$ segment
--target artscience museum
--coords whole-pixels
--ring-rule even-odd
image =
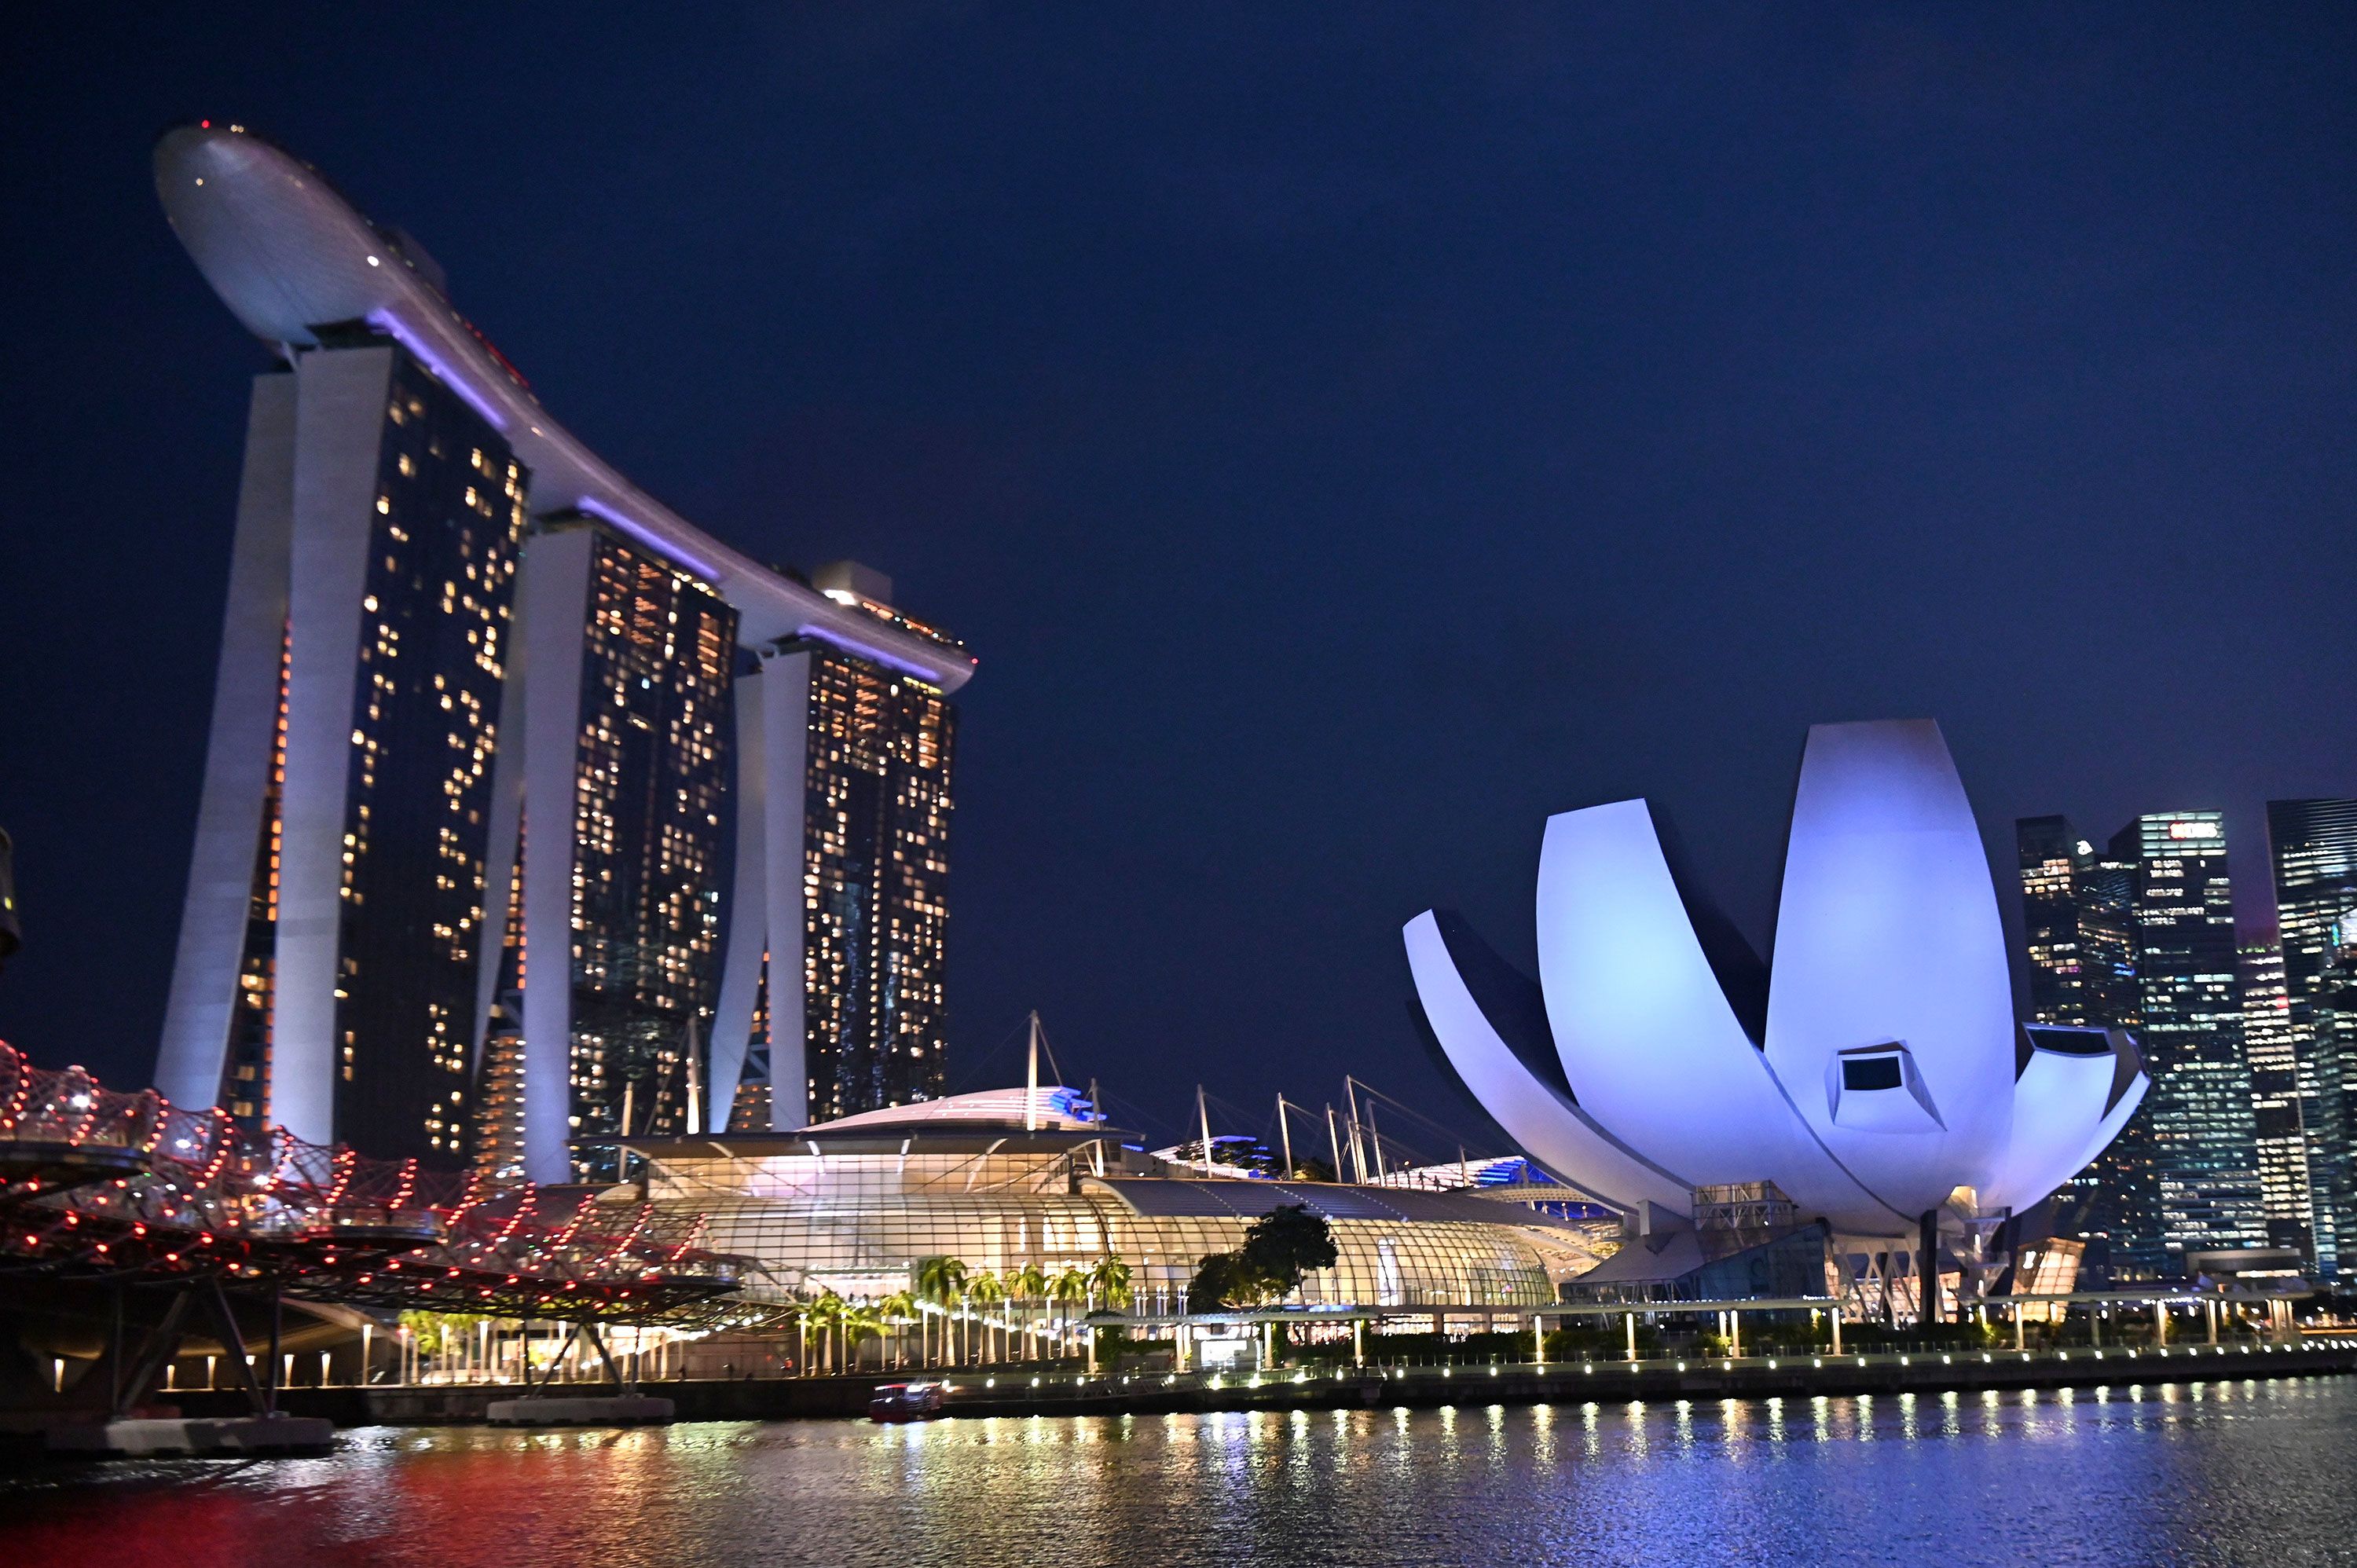
[[[1820,725],[1810,730],[1799,774],[1770,956],[1764,961],[1697,886],[1652,805],[1634,799],[1565,812],[1546,822],[1536,885],[1537,981],[1502,961],[1452,910],[1426,910],[1404,932],[1416,996],[1438,1052],[1483,1107],[1537,1161],[1631,1219],[1636,1239],[1587,1282],[1638,1294],[1735,1251],[1815,1228],[1832,1288],[1917,1308],[1973,1298],[2009,1268],[2029,1266],[2016,1219],[2090,1163],[2120,1133],[2148,1085],[2136,1045],[2123,1031],[2021,1025],[2015,1015],[1990,863],[1943,735],[1930,720]],[[1927,1305],[1916,1282],[1932,1272],[1951,1279]]]

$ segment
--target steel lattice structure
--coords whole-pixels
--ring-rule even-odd
[[[153,1091],[111,1092],[81,1067],[45,1071],[0,1041],[0,1273],[87,1279],[204,1279],[354,1305],[576,1321],[705,1320],[737,1289],[740,1261],[703,1249],[704,1216],[549,1193],[530,1184],[495,1184],[474,1173],[441,1173],[301,1141],[281,1129],[247,1133],[221,1111],[183,1111]]]

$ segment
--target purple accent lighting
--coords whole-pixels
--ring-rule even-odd
[[[393,338],[463,399],[468,404],[496,429],[505,434],[511,424],[506,415],[450,367],[444,358],[393,310],[382,308],[370,312],[365,318],[368,324]]]

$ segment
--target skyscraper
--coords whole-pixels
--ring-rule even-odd
[[[361,332],[330,333],[285,371],[256,378],[199,831],[157,1077],[178,1096],[317,1132],[331,1127],[376,1153],[455,1161],[465,1129],[492,754],[526,476],[500,433],[396,342]]]
[[[2280,949],[2273,942],[2247,945],[2243,950],[2244,1051],[2252,1080],[2256,1157],[2264,1212],[2271,1245],[2298,1251],[2313,1264],[2319,1262],[2313,1229],[2314,1199],[2303,1104],[2302,1079]]]
[[[751,926],[738,931],[730,975],[761,974],[759,987],[726,984],[716,1026],[716,1079],[743,1062],[732,1124],[779,1128],[937,1096],[944,1088],[946,883],[956,710],[941,689],[838,648],[804,640],[778,643],[739,688],[760,693],[760,704],[739,703],[739,745],[770,752],[766,822],[792,865],[772,865],[771,888],[799,885],[802,897],[774,904],[759,950]],[[890,580],[851,563],[834,563],[813,575],[827,595],[928,639],[944,636],[889,607]],[[739,834],[739,875],[769,848]]]
[[[2139,1019],[2131,865],[2099,850],[2063,816],[2018,819],[2017,840],[2032,1019],[2041,1024],[2135,1028]],[[2055,1195],[2055,1229],[2087,1244],[2090,1264],[2136,1272],[2153,1268],[2154,1246],[2138,1242],[2159,1236],[2159,1200],[2151,1133],[2152,1101],[2149,1096],[2117,1138]]]
[[[476,1037],[496,1042],[520,1023],[519,1038],[561,1042],[576,1173],[593,1179],[611,1176],[612,1144],[590,1142],[601,1134],[690,1132],[689,1101],[706,1067],[689,1048],[708,1026],[717,984],[731,828],[737,612],[688,571],[595,518],[573,513],[542,521],[529,540],[520,607],[523,659],[504,696],[524,743],[503,753],[499,771],[490,882],[514,914],[523,940],[504,956],[517,969],[530,950],[552,961],[540,975],[482,976],[476,1007]],[[516,1078],[524,1091],[501,1102],[528,1107],[533,1062],[486,1045],[481,1068],[487,1082]],[[505,1149],[501,1127],[487,1120],[481,1143]],[[485,1162],[496,1170],[514,1160],[505,1153]]]
[[[2140,815],[2112,838],[2111,857],[2130,865],[2136,941],[2137,1036],[2154,1086],[2145,1106],[2158,1209],[2158,1231],[2114,1239],[2115,1256],[2160,1273],[2179,1273],[2190,1250],[2267,1244],[2260,1192],[2251,1079],[2243,1052],[2241,989],[2223,821],[2215,811],[2171,811]]]
[[[544,1182],[607,1174],[614,1133],[723,1129],[730,1114],[757,1014],[787,1021],[769,1047],[792,1090],[773,1094],[772,1118],[797,1126],[817,1075],[803,1067],[806,1017],[828,1030],[813,1052],[827,1105],[851,1111],[938,1090],[952,694],[974,667],[955,639],[902,616],[859,570],[830,591],[735,553],[630,484],[552,420],[519,373],[449,305],[439,271],[406,239],[370,224],[310,168],[239,126],[173,130],[156,146],[157,189],[178,233],[216,292],[286,366],[256,381],[202,804],[156,1083],[169,1097],[382,1154],[520,1171]]]
[[[2312,1181],[2310,1219],[2319,1272],[2339,1274],[2339,1238],[2357,1223],[2357,1099],[2349,1092],[2357,1082],[2357,1026],[2340,1001],[2346,996],[2347,957],[2343,943],[2357,910],[2357,800],[2320,799],[2269,801],[2266,810],[2290,1041],[2298,1076],[2299,1110]]]
[[[2062,816],[2019,819],[2017,828],[2032,1015],[2037,1022],[2076,1026],[2125,1026],[2133,1024],[2136,1006],[2134,924],[2130,905],[2130,866],[2104,855]]]

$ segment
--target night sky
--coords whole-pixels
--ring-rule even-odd
[[[1765,941],[1798,749],[1810,721],[1930,714],[1943,722],[2009,889],[2012,818],[2062,810],[2100,835],[2140,810],[2225,808],[2247,930],[2266,923],[2262,800],[2357,791],[2350,710],[2357,449],[2357,14],[2345,7],[1253,6],[859,6],[723,10],[202,5],[159,16],[29,13],[1,61],[0,254],[8,364],[0,428],[0,822],[16,834],[27,947],[0,979],[0,1033],[42,1059],[144,1084],[159,1027],[195,811],[250,375],[267,363],[179,251],[154,199],[148,147],[166,124],[201,114],[249,124],[318,166],[371,217],[414,231],[556,416],[681,512],[757,556],[807,564],[852,554],[892,575],[902,606],[965,637],[982,665],[963,697],[952,890],[952,1087],[1019,1076],[1012,1037],[1037,1005],[1071,1079],[1103,1078],[1121,1115],[1173,1131],[1200,1079],[1259,1132],[1277,1090],[1318,1105],[1349,1071],[1469,1127],[1410,1029],[1398,925],[1428,904],[1455,905],[1523,962],[1544,816],[1637,793],[1663,803],[1732,912]]]

